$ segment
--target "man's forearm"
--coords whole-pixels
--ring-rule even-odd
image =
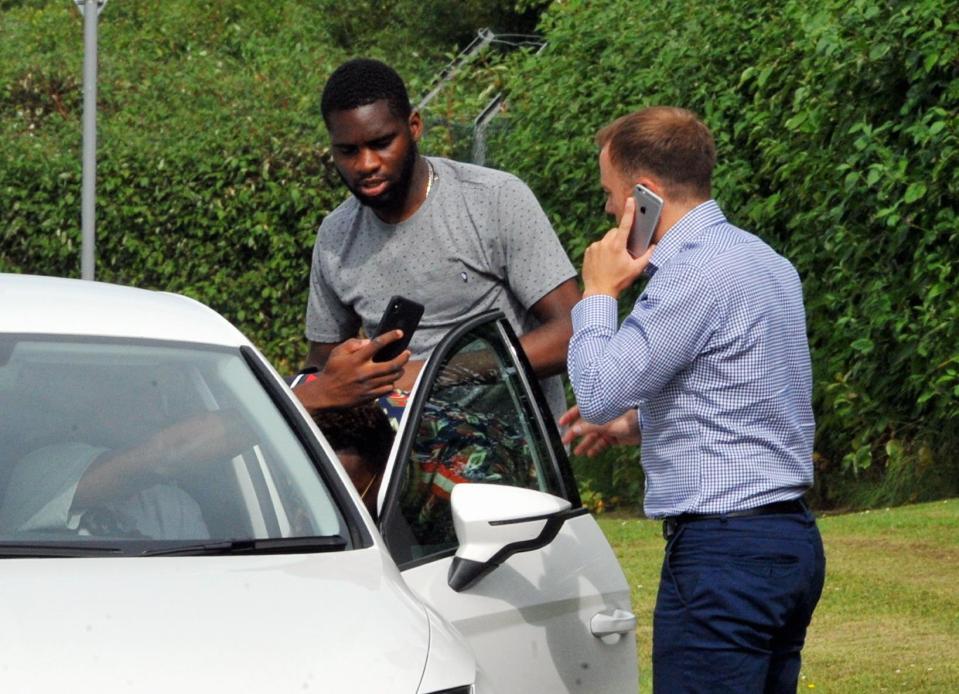
[[[583,419],[590,422],[601,424],[614,420],[630,407],[623,385],[633,374],[621,373],[622,365],[619,359],[606,359],[608,349],[617,329],[617,303],[609,297],[596,296],[585,299],[574,308],[574,333],[569,346],[569,373],[576,401]]]
[[[566,372],[566,361],[568,344],[572,333],[572,322],[568,319],[558,319],[540,326],[520,337],[520,342],[537,376],[543,378]]]
[[[521,336],[520,342],[537,376],[541,378],[565,372],[567,350],[572,331],[571,310],[580,299],[581,294],[575,278],[569,278],[558,285],[544,296],[531,307],[532,313],[540,323],[538,327]]]

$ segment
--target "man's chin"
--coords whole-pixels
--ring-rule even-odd
[[[377,209],[385,209],[390,207],[393,201],[389,191],[373,196],[369,196],[361,192],[354,190],[353,193],[362,205]]]
[[[366,195],[361,190],[353,189],[352,193],[362,205],[378,210],[382,210],[389,211],[397,209],[402,206],[402,198],[395,187],[390,187],[376,195]]]

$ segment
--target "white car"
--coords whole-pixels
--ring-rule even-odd
[[[358,692],[373,694],[637,692],[637,663],[629,587],[610,546],[580,501],[564,448],[514,335],[498,312],[465,321],[444,340],[423,369],[399,426],[377,502],[378,522],[374,522],[329,445],[282,379],[251,343],[215,311],[183,296],[76,280],[0,274],[0,690],[7,692]],[[450,475],[447,461],[468,454],[469,485]],[[436,414],[452,407],[466,437],[444,429]],[[465,363],[485,363],[483,378],[463,376]],[[439,429],[445,453],[435,456]]]

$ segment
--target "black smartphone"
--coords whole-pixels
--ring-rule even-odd
[[[423,305],[395,294],[390,300],[382,316],[375,332],[371,337],[376,337],[396,329],[401,329],[404,337],[385,346],[375,353],[371,360],[378,362],[389,361],[398,356],[407,348],[425,309]]]
[[[637,184],[634,190],[635,209],[632,227],[627,242],[627,249],[631,256],[636,258],[642,255],[648,248],[659,219],[663,205],[663,199],[644,186]]]

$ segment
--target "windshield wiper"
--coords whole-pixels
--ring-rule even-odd
[[[62,545],[45,543],[41,544],[19,543],[0,543],[0,558],[57,558],[94,556],[106,554],[112,555],[125,553],[123,549],[118,547],[82,543],[66,544]]]
[[[348,542],[339,535],[284,538],[252,539],[242,539],[183,545],[143,551],[142,556],[212,555],[247,554],[283,554],[339,551],[346,548]]]

